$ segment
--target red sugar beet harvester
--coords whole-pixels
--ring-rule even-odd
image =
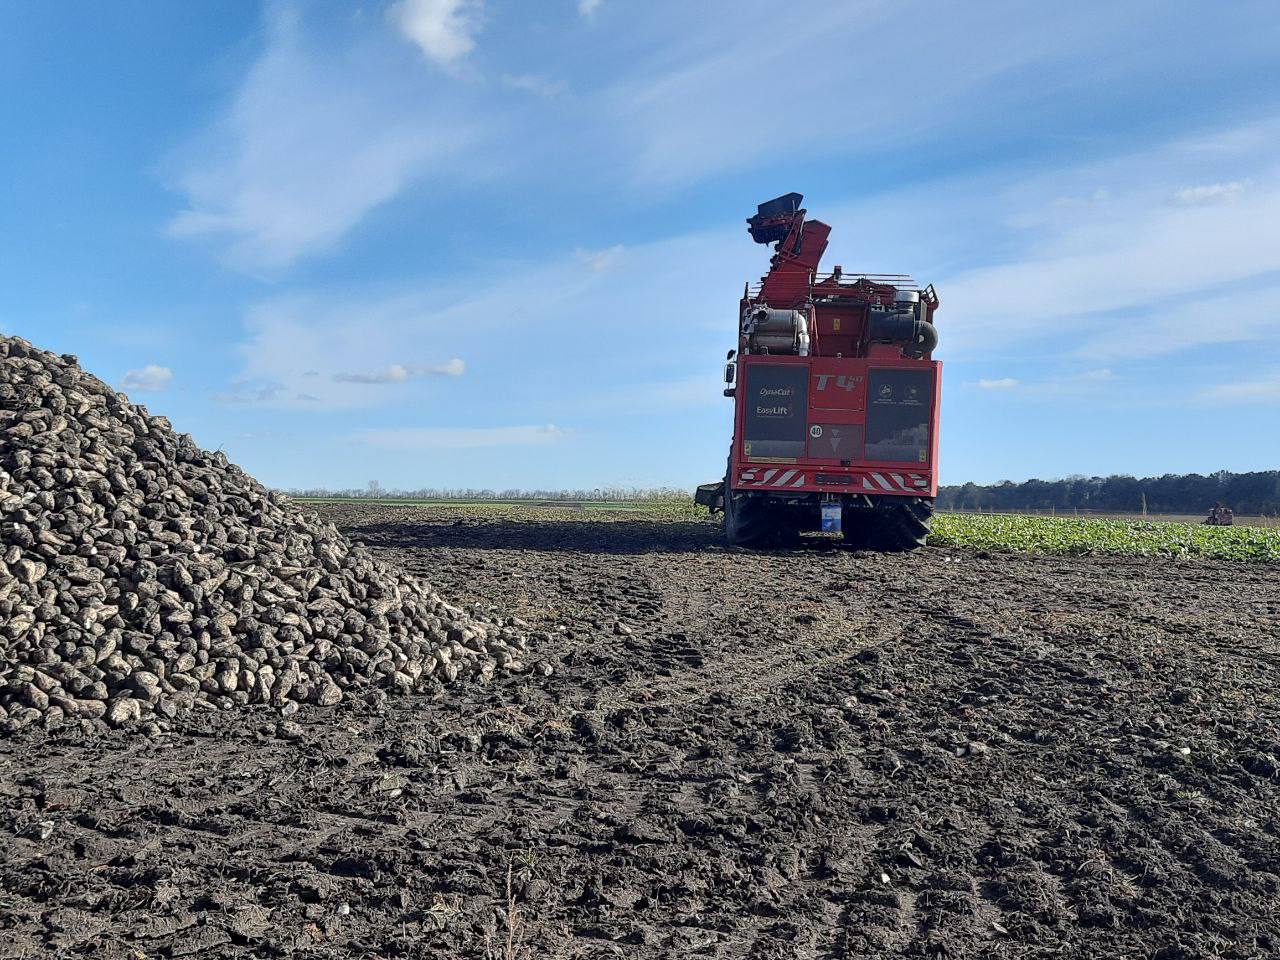
[[[846,273],[837,265],[828,275],[817,272],[832,228],[818,220],[806,220],[800,193],[790,193],[760,205],[747,224],[755,242],[776,245],[769,270],[757,288],[747,287],[740,306],[738,347],[727,355],[725,395],[735,399],[734,431],[724,481],[698,487],[697,502],[724,514],[726,538],[733,544],[748,547],[775,545],[808,530],[838,531],[854,547],[886,551],[908,550],[923,545],[930,528],[937,489],[938,436],[942,363],[931,358],[938,341],[934,318],[940,302],[932,285],[922,289],[908,276]]]

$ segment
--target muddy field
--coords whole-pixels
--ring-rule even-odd
[[[96,740],[35,734],[0,743],[0,957],[752,957],[1259,957],[1280,955],[1280,574],[1274,566],[985,555],[936,547],[907,557],[851,553],[822,546],[786,554],[728,552],[709,524],[630,515],[621,519],[333,504],[321,510],[381,555],[421,575],[454,601],[523,617],[537,637],[524,674],[437,694],[304,709],[284,724],[268,707],[185,719],[181,732],[150,740],[120,731]]]

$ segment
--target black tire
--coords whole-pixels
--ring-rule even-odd
[[[905,552],[924,547],[931,529],[934,506],[933,500],[921,498],[903,498],[881,503],[873,510],[846,513],[847,518],[856,520],[845,528],[845,540],[851,547],[882,552]]]
[[[772,538],[770,519],[766,512],[764,501],[746,494],[735,493],[731,487],[730,480],[732,473],[732,448],[727,462],[723,491],[724,534],[729,545],[747,548],[758,548],[768,545]]]
[[[736,494],[728,488],[726,483],[724,506],[724,529],[726,539],[730,545],[748,548],[756,548],[767,546],[773,538],[772,524],[761,500],[746,494]]]

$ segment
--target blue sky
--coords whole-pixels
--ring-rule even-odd
[[[760,201],[796,189],[834,230],[827,265],[912,274],[940,290],[944,483],[1088,474],[1268,469],[1280,462],[1280,22],[1273,3],[790,2],[617,0],[406,0],[359,3],[0,2],[0,330],[79,357],[85,366],[274,486],[496,487],[691,486],[722,473],[731,412],[718,382],[743,282],[764,272],[769,251],[750,242],[743,221]]]

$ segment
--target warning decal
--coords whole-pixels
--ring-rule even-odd
[[[857,460],[862,458],[863,436],[863,426],[859,424],[811,424],[809,430],[809,440],[807,456],[811,458],[839,460]]]

